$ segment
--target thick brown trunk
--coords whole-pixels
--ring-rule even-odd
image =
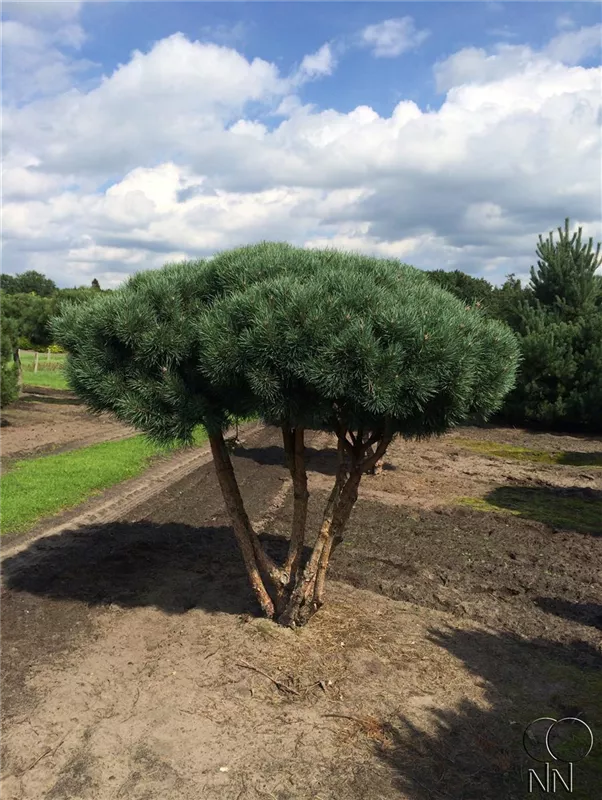
[[[294,499],[292,532],[287,557],[283,569],[283,578],[289,586],[294,586],[296,581],[304,544],[309,496],[307,474],[305,464],[304,428],[291,429],[283,428],[283,440],[289,468],[293,481]]]
[[[245,510],[226,445],[221,433],[209,437],[216,472],[229,517],[242,554],[252,588],[259,603],[265,615],[271,619],[274,615],[274,604],[266,589],[258,567],[257,548],[254,544],[255,535]],[[260,543],[257,541],[259,548],[263,553]],[[267,562],[264,568],[268,568]]]
[[[326,574],[331,554],[334,548],[342,541],[344,531],[358,496],[358,490],[362,473],[356,470],[350,477],[342,493],[334,514],[329,537],[323,548],[321,553],[316,576],[313,601],[314,610],[318,610],[324,604],[324,595]]]
[[[304,624],[323,605],[326,574],[331,555],[343,538],[344,531],[358,496],[358,490],[362,474],[371,469],[381,460],[392,437],[380,430],[364,440],[363,432],[350,433],[351,441],[347,438],[347,430],[341,429],[338,433],[338,468],[335,483],[325,508],[321,527],[308,562],[302,571],[300,567],[306,527],[308,499],[307,475],[305,465],[304,429],[282,428],[287,463],[293,479],[294,493],[293,525],[288,553],[283,570],[279,569],[264,550],[246,514],[227,446],[221,433],[209,437],[217,475],[226,506],[244,561],[254,593],[265,615],[291,627]]]
[[[339,472],[337,479],[329,497],[323,516],[322,524],[310,558],[302,572],[297,574],[296,582],[291,588],[288,602],[283,612],[278,619],[279,624],[294,626],[298,623],[299,610],[305,601],[308,594],[312,591],[322,548],[328,537],[332,520],[334,509],[341,489]]]

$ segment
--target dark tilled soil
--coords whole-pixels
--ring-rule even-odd
[[[73,637],[91,628],[90,609],[118,605],[122,607],[157,607],[168,613],[183,613],[195,607],[232,613],[255,613],[253,598],[247,587],[245,569],[229,527],[213,466],[210,462],[187,479],[171,486],[145,507],[142,520],[135,513],[129,521],[73,529],[35,542],[26,550],[6,559],[3,564],[2,609],[2,635],[3,711],[10,716],[21,710],[26,697],[25,682],[29,667],[51,660],[71,647]],[[281,486],[280,469],[262,470],[262,481],[257,481],[257,468],[251,461],[242,459],[237,466],[238,480],[251,517],[257,519]],[[231,581],[244,590],[230,597],[223,590]],[[195,520],[193,525],[185,522],[186,518]]]
[[[602,538],[564,531],[553,533],[543,525],[497,514],[489,515],[462,509],[408,513],[363,500],[356,508],[349,537],[333,558],[333,577],[387,596],[443,610],[528,637],[543,636],[565,643],[572,641],[577,633],[584,641],[599,642],[602,625],[602,585],[600,581],[600,567],[602,563]]]

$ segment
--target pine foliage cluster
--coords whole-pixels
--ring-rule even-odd
[[[221,253],[211,260],[175,264],[133,276],[120,290],[84,305],[66,308],[53,324],[54,339],[68,351],[67,378],[73,387],[96,412],[108,411],[159,441],[190,440],[195,425],[203,424],[210,430],[223,430],[234,416],[260,415],[267,423],[327,430],[381,430],[418,437],[441,433],[473,413],[486,417],[496,411],[513,383],[519,351],[511,330],[433,284],[422,271],[390,261],[330,250],[306,250],[279,243],[263,243]]]

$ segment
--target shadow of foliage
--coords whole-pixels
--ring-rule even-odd
[[[557,463],[564,465],[602,467],[602,452],[590,452],[568,451],[564,451],[559,454]]]
[[[602,681],[602,653],[584,642],[576,641],[567,646],[541,639],[527,640],[509,633],[449,629],[431,631],[431,640],[461,661],[482,688],[479,701],[465,699],[454,709],[432,709],[427,714],[427,723],[419,726],[406,715],[386,721],[383,726],[385,743],[375,744],[376,753],[392,770],[396,787],[411,800],[524,800],[528,797],[546,797],[534,783],[535,792],[529,793],[529,769],[535,768],[541,774],[542,765],[532,760],[523,748],[523,732],[530,722],[542,716],[558,718],[578,715],[596,731],[602,724]],[[587,800],[596,796],[602,771],[602,743],[599,736],[592,753],[575,767],[579,785],[572,797]]]
[[[492,505],[510,510],[523,517],[544,523],[554,528],[562,528],[595,535],[602,535],[602,491],[589,488],[570,487],[560,488],[514,486],[510,487],[502,486],[494,489],[485,496],[485,500]]]
[[[117,605],[125,608],[152,606],[171,614],[180,614],[196,607],[211,611],[237,614],[258,612],[233,532],[228,526],[197,527],[181,524],[156,524],[145,521],[80,527],[37,540],[26,549],[3,561],[3,586],[48,598],[76,600],[91,605]],[[284,559],[287,541],[276,537],[262,536],[266,549],[275,557]]]
[[[84,405],[83,401],[75,397],[55,397],[48,395],[27,394],[29,395],[23,395],[19,400],[19,402],[32,403],[39,403],[61,405]]]
[[[572,602],[557,598],[541,597],[537,597],[534,601],[543,611],[561,617],[572,622],[577,622],[584,625],[588,625],[602,630],[602,605],[598,603],[582,603]]]
[[[307,470],[335,477],[338,466],[337,449],[328,447],[319,450],[309,446],[305,450]],[[260,465],[275,465],[282,466],[286,464],[284,451],[282,447],[272,445],[267,447],[260,448],[244,447],[238,447],[233,451],[236,456],[249,459]],[[385,461],[383,465],[383,470],[392,471],[396,469],[394,465]]]

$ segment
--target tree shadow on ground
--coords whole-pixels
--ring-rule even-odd
[[[503,429],[507,429],[513,431],[521,430],[533,435],[542,435],[548,437],[583,439],[588,441],[593,440],[600,440],[601,430],[593,431],[587,424],[573,424],[567,423],[555,425],[549,422],[538,422],[534,420],[527,420],[523,418],[519,420],[511,421],[497,415],[493,415],[484,425],[474,425],[477,427],[486,427]]]
[[[37,540],[26,549],[3,561],[3,585],[7,588],[49,598],[76,600],[92,606],[113,604],[126,608],[145,606],[155,607],[171,614],[182,614],[194,608],[237,614],[258,612],[233,532],[228,526],[196,527],[180,524],[157,524],[142,521],[80,527]],[[265,534],[262,539],[271,555],[283,560],[286,552],[287,540]]]
[[[454,709],[431,709],[418,726],[406,715],[383,722],[381,740],[374,745],[376,753],[392,770],[396,787],[412,800],[517,800],[529,797],[546,797],[534,782],[535,792],[529,793],[529,768],[535,768],[540,776],[544,767],[529,757],[523,747],[523,733],[530,722],[542,716],[557,718],[579,715],[595,732],[602,727],[602,654],[586,642],[577,641],[566,647],[547,640],[527,640],[509,633],[448,629],[431,631],[430,639],[464,664],[480,688],[478,700],[465,699]],[[602,770],[602,743],[600,735],[590,756],[575,765],[575,791],[571,797],[588,800],[598,795]]]
[[[565,488],[532,487],[520,486],[502,486],[494,489],[483,498],[491,505],[509,510],[521,517],[544,523],[554,528],[571,530],[594,535],[602,535],[602,491],[589,488],[570,487]]]
[[[336,476],[338,465],[337,449],[328,447],[319,450],[312,447],[306,447],[305,452],[307,470],[331,476]],[[250,459],[260,465],[273,465],[282,466],[286,464],[284,449],[278,446],[269,446],[264,448],[238,447],[233,451],[235,456]],[[392,471],[396,469],[394,465],[385,461],[383,465],[383,471]]]
[[[588,625],[602,630],[602,605],[597,603],[582,603],[572,602],[557,598],[541,597],[537,597],[534,601],[543,611],[583,625]]]
[[[602,452],[563,451],[559,454],[557,463],[562,465],[581,466],[602,467]]]

